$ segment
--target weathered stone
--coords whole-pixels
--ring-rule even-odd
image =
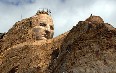
[[[100,23],[94,24],[94,22],[91,22],[91,24],[87,21],[81,21],[69,32],[65,38],[63,43],[62,44],[60,49],[61,49],[59,56],[56,60],[55,63],[53,60],[50,70],[51,68],[51,73],[84,73],[115,73],[116,71],[116,52],[116,29],[110,25],[106,23]]]
[[[2,51],[0,55],[0,73],[116,73],[116,29],[109,24],[104,22],[101,17],[99,19],[99,16],[94,16],[92,19],[91,17],[84,21],[81,21],[74,27],[68,32],[65,33],[59,36],[52,39],[44,40],[35,40],[31,39],[30,41],[22,39],[25,41],[21,42],[21,39],[17,38],[17,40],[20,40],[18,44],[16,43],[14,43],[10,44],[11,42],[10,43],[11,38],[7,39],[5,38],[2,39],[0,44],[2,43],[2,47]],[[12,31],[14,30],[8,30],[10,31],[6,34],[14,33],[16,34],[16,28],[14,32]],[[22,36],[28,37],[32,34],[26,35],[25,35],[21,32],[20,32]],[[10,40],[9,41],[10,46],[8,46],[8,43],[4,43],[4,45],[2,42],[8,41],[6,40]],[[30,20],[34,20],[33,18]],[[24,27],[22,28],[26,28],[28,27]],[[3,49],[3,47],[5,48],[7,49]],[[20,25],[20,21],[19,24],[17,25]],[[26,25],[27,23],[23,24]],[[25,20],[28,21],[28,20],[29,19]],[[11,35],[10,35],[10,36],[14,37]],[[16,39],[13,40],[16,41]]]
[[[93,16],[91,15],[90,17],[85,20],[88,21],[91,23],[92,21],[92,23],[96,23],[101,24],[99,23],[104,23],[103,19],[99,16]]]
[[[25,42],[34,41],[38,40],[49,39],[53,38],[54,30],[53,20],[52,19],[50,15],[46,14],[37,14],[39,15],[35,15],[29,18],[24,19],[15,23],[15,25],[10,29],[9,30],[4,36],[5,37],[1,40],[3,41],[1,46],[0,44],[1,49],[0,47],[0,52],[1,52],[5,50],[13,45],[19,44]],[[46,24],[44,25],[41,24]]]

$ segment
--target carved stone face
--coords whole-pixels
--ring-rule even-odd
[[[41,14],[38,16],[38,20],[36,25],[32,30],[33,34],[33,38],[37,40],[49,39],[53,38],[54,31],[54,27],[53,22],[50,16],[46,14]]]

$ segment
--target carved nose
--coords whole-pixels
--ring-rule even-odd
[[[49,32],[50,34],[50,28],[46,28],[45,32],[48,34]]]
[[[49,24],[46,28],[47,29],[45,30],[50,32],[50,28]]]

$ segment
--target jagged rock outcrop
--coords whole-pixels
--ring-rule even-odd
[[[109,24],[108,23],[98,22],[103,20],[95,20],[98,19],[102,19],[100,18],[95,16],[91,16],[95,19],[85,21],[81,21],[74,27],[73,28],[65,38],[63,43],[62,44],[60,49],[61,49],[59,56],[56,61],[57,62],[52,62],[53,64],[52,63],[50,70],[51,68],[51,73],[85,73],[116,73],[116,39],[116,29]]]
[[[36,41],[32,41],[28,42],[28,41],[21,42],[18,44],[14,44],[10,47],[5,50],[2,51],[0,55],[0,72],[3,73],[47,73],[116,73],[116,29],[109,24],[104,22],[102,18],[98,16],[90,16],[87,20],[78,22],[78,24],[72,28],[69,32],[63,34],[55,38],[47,40]]]

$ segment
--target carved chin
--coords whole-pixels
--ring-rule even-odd
[[[53,32],[52,35],[51,33],[49,39],[52,39],[54,34]]]

